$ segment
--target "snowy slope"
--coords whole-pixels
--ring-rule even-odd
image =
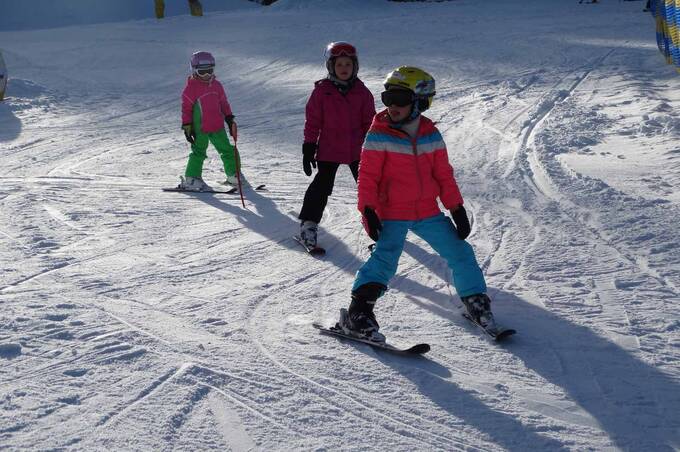
[[[22,2],[12,1],[3,1],[0,7],[0,31],[15,30],[34,30],[40,28],[51,28],[78,25],[125,21],[126,20],[155,18],[154,0],[118,0],[114,1],[72,0],[31,0]],[[257,4],[244,0],[200,0],[205,12],[244,10],[258,8]],[[188,14],[188,0],[164,0],[165,8],[165,17]]]
[[[637,2],[604,1],[597,5],[541,0],[401,4],[378,1],[341,3],[280,0],[275,6],[208,14],[200,19],[184,16],[44,30],[0,32],[0,44],[11,73],[6,100],[0,109],[0,449],[223,450],[676,450],[680,448],[680,263],[676,227],[680,206],[680,80],[655,49],[653,22]],[[304,254],[291,238],[307,183],[300,161],[304,104],[314,81],[324,75],[321,52],[326,41],[349,39],[361,50],[361,77],[377,97],[385,74],[399,64],[421,65],[437,78],[437,96],[429,115],[439,123],[475,226],[470,240],[486,275],[498,319],[520,332],[505,345],[492,344],[463,319],[445,264],[418,238],[410,236],[391,290],[379,302],[376,313],[387,337],[398,345],[429,341],[433,351],[419,360],[397,357],[316,334],[312,321],[334,322],[339,308],[347,305],[354,274],[369,254],[356,209],[356,189],[348,170],[340,171],[319,235],[329,254],[321,260]],[[179,128],[179,97],[192,50],[212,50],[238,120],[245,174],[254,183],[267,182],[270,192],[247,193],[247,210],[237,197],[162,193],[159,188],[176,184],[189,152]],[[210,182],[221,178],[218,155],[210,150],[204,173]]]

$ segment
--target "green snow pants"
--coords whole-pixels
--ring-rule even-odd
[[[185,177],[189,177],[202,178],[203,163],[207,156],[207,150],[209,143],[213,144],[219,154],[223,164],[225,175],[229,177],[235,176],[237,165],[234,148],[230,143],[225,129],[210,133],[202,132],[200,125],[201,119],[200,108],[196,105],[193,110],[193,124],[196,134],[195,141],[191,146],[191,151],[185,173]]]

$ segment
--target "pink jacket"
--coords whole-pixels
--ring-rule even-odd
[[[201,115],[201,121],[200,128],[202,132],[207,133],[216,132],[224,128],[224,121],[226,116],[232,115],[232,111],[227,99],[223,86],[217,79],[213,78],[207,82],[193,77],[189,77],[182,94],[182,124],[193,124],[193,107],[197,102]]]
[[[366,138],[361,156],[358,186],[358,210],[363,213],[366,206],[373,208],[382,220],[419,220],[436,215],[441,212],[437,201],[438,197],[447,210],[463,204],[463,199],[454,177],[453,169],[449,162],[446,146],[440,133],[430,119],[421,116],[417,137],[412,138],[405,132],[391,126],[386,110],[376,115]]]
[[[326,78],[315,83],[315,87],[306,105],[306,119],[304,129],[304,142],[318,143],[317,160],[347,164],[359,160],[363,141],[375,114],[374,98],[370,92],[360,80],[356,80],[353,87],[343,96],[333,83]]]

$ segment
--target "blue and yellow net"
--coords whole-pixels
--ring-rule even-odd
[[[680,0],[652,0],[650,3],[651,11],[656,21],[656,38],[659,49],[665,57],[668,64],[673,64],[680,73]]]

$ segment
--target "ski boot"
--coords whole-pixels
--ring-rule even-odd
[[[300,238],[304,243],[304,245],[310,249],[317,248],[317,238],[318,224],[315,222],[306,220],[301,223],[300,230]]]
[[[211,190],[211,187],[204,182],[201,178],[195,177],[187,177],[185,178],[180,176],[181,181],[178,188],[188,191],[193,191],[198,192]]]
[[[352,293],[352,300],[348,310],[341,308],[340,315],[340,320],[337,325],[347,334],[376,342],[386,342],[385,336],[379,332],[379,325],[374,314],[373,309],[377,299],[387,289],[384,285],[376,283],[369,283],[361,286]]]
[[[465,306],[468,314],[472,320],[487,330],[495,331],[497,328],[493,315],[490,309],[490,300],[488,296],[482,293],[483,294],[477,294],[465,297],[461,297],[461,300]]]
[[[238,186],[239,180],[236,174],[233,174],[235,175],[227,176],[225,181],[220,184],[224,185],[229,186],[236,188],[238,188]],[[241,186],[245,188],[245,187],[249,187],[250,185],[242,173],[240,176]]]

